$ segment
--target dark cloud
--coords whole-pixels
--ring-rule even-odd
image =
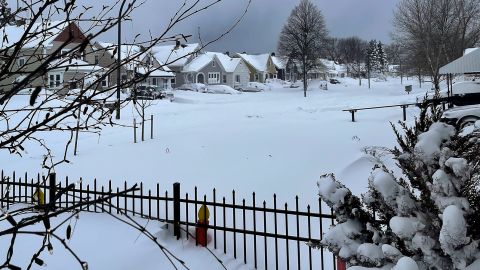
[[[324,15],[328,30],[332,36],[343,37],[355,35],[365,39],[378,39],[385,42],[390,42],[391,22],[394,8],[399,0],[312,0],[320,9]],[[226,37],[210,46],[210,49],[220,51],[245,51],[253,53],[270,52],[275,50],[279,34],[293,7],[298,4],[300,0],[253,0],[246,15],[238,26]],[[192,41],[198,41],[198,29],[204,42],[214,39],[231,27],[244,10],[249,0],[224,0],[218,4],[192,17],[175,27],[169,34],[186,33],[193,35]],[[135,34],[140,33],[146,37],[150,32],[155,35],[162,33],[169,20],[184,1],[178,0],[147,0],[144,5],[136,9],[132,22],[124,23],[123,32],[126,39],[132,38]],[[106,41],[112,41],[116,39],[116,30],[101,36]],[[97,3],[108,4],[115,0],[81,0],[87,4]],[[201,3],[205,4],[214,0],[202,0]]]

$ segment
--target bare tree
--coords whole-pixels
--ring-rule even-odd
[[[365,51],[368,46],[367,42],[357,37],[350,37],[339,40],[339,49],[343,60],[347,67],[347,74],[354,77],[358,77],[360,86],[362,81],[362,77],[365,72]]]
[[[333,61],[337,64],[340,64],[342,61],[342,53],[341,49],[339,45],[340,41],[340,39],[333,37],[329,37],[331,38],[327,38],[325,45],[325,57]]]
[[[217,0],[209,2],[183,0],[159,36],[138,37],[131,41],[112,48],[112,58],[120,51],[119,46],[140,46],[141,50],[132,51],[107,64],[101,64],[96,60],[101,54],[92,41],[107,31],[115,30],[122,21],[129,20],[143,2],[135,0],[117,0],[110,5],[104,5],[98,10],[92,13],[92,5],[80,5],[77,0],[64,1],[58,0],[19,0],[18,8],[14,9],[8,7],[6,1],[0,0],[0,151],[5,151],[22,156],[30,148],[39,146],[46,152],[42,165],[47,174],[54,172],[57,165],[69,161],[70,151],[74,135],[82,132],[97,133],[100,137],[102,128],[108,125],[120,125],[112,116],[114,109],[133,106],[128,98],[117,98],[117,85],[105,83],[114,80],[117,71],[121,69],[120,89],[129,89],[148,78],[150,74],[180,59],[172,56],[167,63],[149,69],[139,76],[132,76],[132,70],[143,64],[142,60],[154,46],[173,43],[180,49],[191,36],[183,33],[171,34],[175,26],[221,2]],[[119,194],[114,194],[80,203],[72,208],[64,209],[55,209],[50,205],[45,205],[39,214],[37,207],[31,206],[17,210],[0,209],[1,236],[12,236],[9,251],[4,262],[0,264],[0,268],[21,269],[10,264],[14,254],[16,236],[20,233],[43,236],[43,243],[37,253],[32,256],[32,262],[40,263],[39,258],[44,251],[51,248],[50,238],[58,238],[61,245],[75,257],[83,269],[88,268],[49,225],[49,220],[87,205],[97,205]],[[53,155],[47,138],[57,134],[67,134],[61,158]],[[225,31],[211,40],[203,42],[200,50],[223,37],[233,30],[243,18],[248,10],[251,0],[245,0],[246,7]],[[27,230],[31,225],[44,222],[44,230],[35,232]],[[19,102],[18,94],[30,94],[28,102]],[[0,194],[0,200],[11,200],[8,190],[4,194]],[[71,219],[75,214],[68,214],[65,220]],[[138,230],[145,234],[144,228],[136,226]],[[60,192],[66,192],[75,186],[71,186]],[[64,74],[63,79],[55,74]],[[195,51],[180,58],[192,55]],[[126,191],[134,191],[135,187]]]
[[[425,70],[432,78],[433,83],[436,90],[440,90],[440,83],[441,77],[439,73],[440,67],[453,60],[461,56],[466,48],[475,46],[480,39],[480,0],[403,0],[398,5],[394,15],[395,40],[404,47],[406,52],[412,57],[421,57],[418,62],[422,65],[423,60],[425,61],[426,71],[423,66],[416,66],[417,71]]]
[[[309,0],[302,0],[299,5],[293,9],[288,19],[281,32],[278,45],[278,49],[279,53],[299,62],[301,66],[304,90],[304,96],[307,97],[308,77],[308,72],[319,66],[319,60],[322,54],[323,46],[327,37],[327,31],[323,15],[319,9]]]

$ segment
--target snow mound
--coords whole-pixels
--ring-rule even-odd
[[[188,84],[184,84],[177,88],[179,90],[195,91],[198,92],[205,92],[206,90],[206,85],[201,83],[190,83]]]
[[[410,239],[414,236],[417,231],[423,229],[424,225],[417,220],[416,218],[406,217],[400,217],[396,216],[391,219],[389,223],[392,230],[396,235],[402,239]]]
[[[418,136],[418,141],[415,147],[415,150],[422,155],[424,161],[431,160],[431,157],[439,155],[440,149],[440,145],[445,141],[449,140],[455,133],[455,127],[442,123],[434,123],[427,132],[423,133]]]
[[[206,93],[217,94],[239,94],[242,93],[238,91],[229,86],[225,85],[208,85],[205,91]]]
[[[414,260],[409,257],[402,257],[392,269],[393,270],[417,270],[419,269],[417,264]]]

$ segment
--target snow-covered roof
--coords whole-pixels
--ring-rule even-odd
[[[232,58],[227,55],[223,53],[215,52],[205,52],[200,54],[189,63],[183,68],[183,72],[198,72],[207,65],[211,63],[214,59],[218,61],[225,71],[230,73],[234,72],[241,60],[240,58]]]
[[[475,49],[461,57],[450,63],[440,68],[440,74],[465,74],[480,73],[480,50]]]
[[[466,55],[478,49],[479,48],[467,48],[466,50],[465,48],[464,55]]]
[[[98,71],[103,69],[103,68],[97,65],[93,65],[82,60],[78,59],[59,59],[52,61],[49,65],[52,69],[52,71],[62,71],[89,72],[93,72]]]
[[[286,67],[287,62],[287,58],[283,57],[276,56],[272,56],[272,61],[276,68],[281,69],[285,69]]]
[[[270,59],[270,54],[251,55],[247,54],[242,54],[238,53],[237,55],[243,59],[244,61],[248,63],[252,66],[258,71],[261,72],[265,72],[267,71],[268,63],[269,57]]]
[[[159,69],[151,68],[147,68],[143,66],[138,66],[136,72],[143,75],[150,71],[149,76],[150,77],[175,77],[175,75],[174,73],[170,71],[166,71]]]
[[[33,48],[39,46],[49,46],[62,31],[68,27],[71,22],[65,21],[46,21],[42,23],[34,23],[31,29],[31,34],[37,33],[37,34],[28,38],[22,48]],[[0,48],[11,46],[20,41],[26,30],[27,30],[28,24],[25,24],[21,26],[12,25],[14,26],[8,25],[4,27],[0,30]]]
[[[141,53],[141,47],[136,45],[125,45],[123,44],[119,47],[121,48],[120,55],[122,61],[134,58],[138,61],[138,56],[144,55],[142,54]],[[118,56],[117,48],[117,44],[113,43],[101,42],[97,42],[97,44],[110,53],[115,60],[117,60]]]
[[[170,45],[156,46],[152,47],[151,51],[157,60],[163,63],[167,63],[169,67],[170,66],[184,66],[186,63],[190,55],[194,54],[200,47],[198,43],[192,44],[186,44],[185,47],[181,47],[175,50],[175,45]]]

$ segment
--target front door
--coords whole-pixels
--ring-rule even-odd
[[[204,81],[204,75],[201,73],[200,72],[197,76],[197,83],[202,83],[203,85]]]

